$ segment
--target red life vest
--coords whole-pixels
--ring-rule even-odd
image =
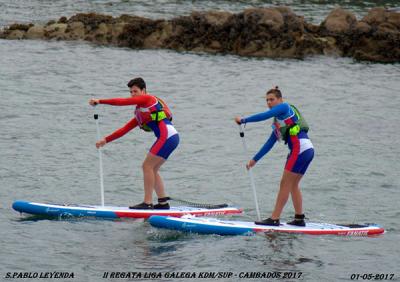
[[[147,125],[149,122],[156,121],[158,122],[164,119],[167,119],[172,120],[172,114],[166,103],[158,97],[154,96],[157,100],[157,102],[149,107],[139,107],[137,106],[135,110],[135,116],[138,122],[139,127],[145,131],[149,132],[153,130]]]

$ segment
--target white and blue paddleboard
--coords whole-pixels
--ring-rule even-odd
[[[214,218],[199,218],[191,216],[185,216],[178,218],[163,216],[150,216],[149,221],[152,226],[169,229],[204,234],[233,235],[251,235],[259,232],[268,233],[276,232],[281,233],[295,233],[300,234],[323,235],[361,236],[367,236],[381,234],[385,232],[383,228],[374,224],[365,224],[361,225],[357,224],[350,224],[346,225],[322,223],[312,223],[307,222],[305,227],[298,227],[284,223],[279,226],[269,226],[257,225],[252,222],[222,220]]]
[[[209,209],[205,208],[200,208],[185,206],[172,207],[167,210],[163,210],[151,209],[147,210],[139,209],[129,209],[129,207],[106,206],[86,205],[76,205],[40,203],[24,201],[15,201],[12,206],[14,210],[27,214],[54,217],[92,217],[113,219],[118,218],[147,218],[153,215],[158,215],[176,217],[180,217],[184,215],[208,216],[215,215],[235,214],[243,212],[241,211],[243,210],[235,207],[221,207]]]

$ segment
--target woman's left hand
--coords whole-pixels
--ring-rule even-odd
[[[256,162],[256,161],[252,159],[252,160],[249,161],[246,165],[247,170],[248,170],[253,167],[255,166]]]

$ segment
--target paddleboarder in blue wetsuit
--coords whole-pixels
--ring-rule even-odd
[[[302,195],[299,184],[313,158],[314,154],[313,146],[307,134],[309,128],[305,120],[296,107],[283,101],[282,94],[277,86],[267,92],[266,97],[267,104],[270,110],[247,117],[236,117],[235,120],[237,124],[244,124],[252,122],[257,122],[273,118],[272,132],[266,142],[256,155],[246,165],[247,169],[252,168],[263,156],[267,154],[277,141],[282,141],[288,145],[290,152],[287,158],[274,210],[270,218],[255,222],[256,224],[265,225],[279,226],[281,213],[290,195],[291,195],[293,204],[295,211],[295,216],[293,221],[288,222],[288,224],[299,226],[305,226],[305,216],[303,212],[302,201]]]

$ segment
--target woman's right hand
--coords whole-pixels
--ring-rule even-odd
[[[97,106],[95,105],[99,104],[99,99],[96,99],[92,98],[89,100],[89,104],[92,106]]]
[[[102,139],[96,142],[96,148],[98,149],[104,146],[105,146],[105,145],[107,142],[105,138]]]
[[[249,161],[246,165],[247,170],[248,170],[256,165],[256,161],[252,159],[252,160]]]

